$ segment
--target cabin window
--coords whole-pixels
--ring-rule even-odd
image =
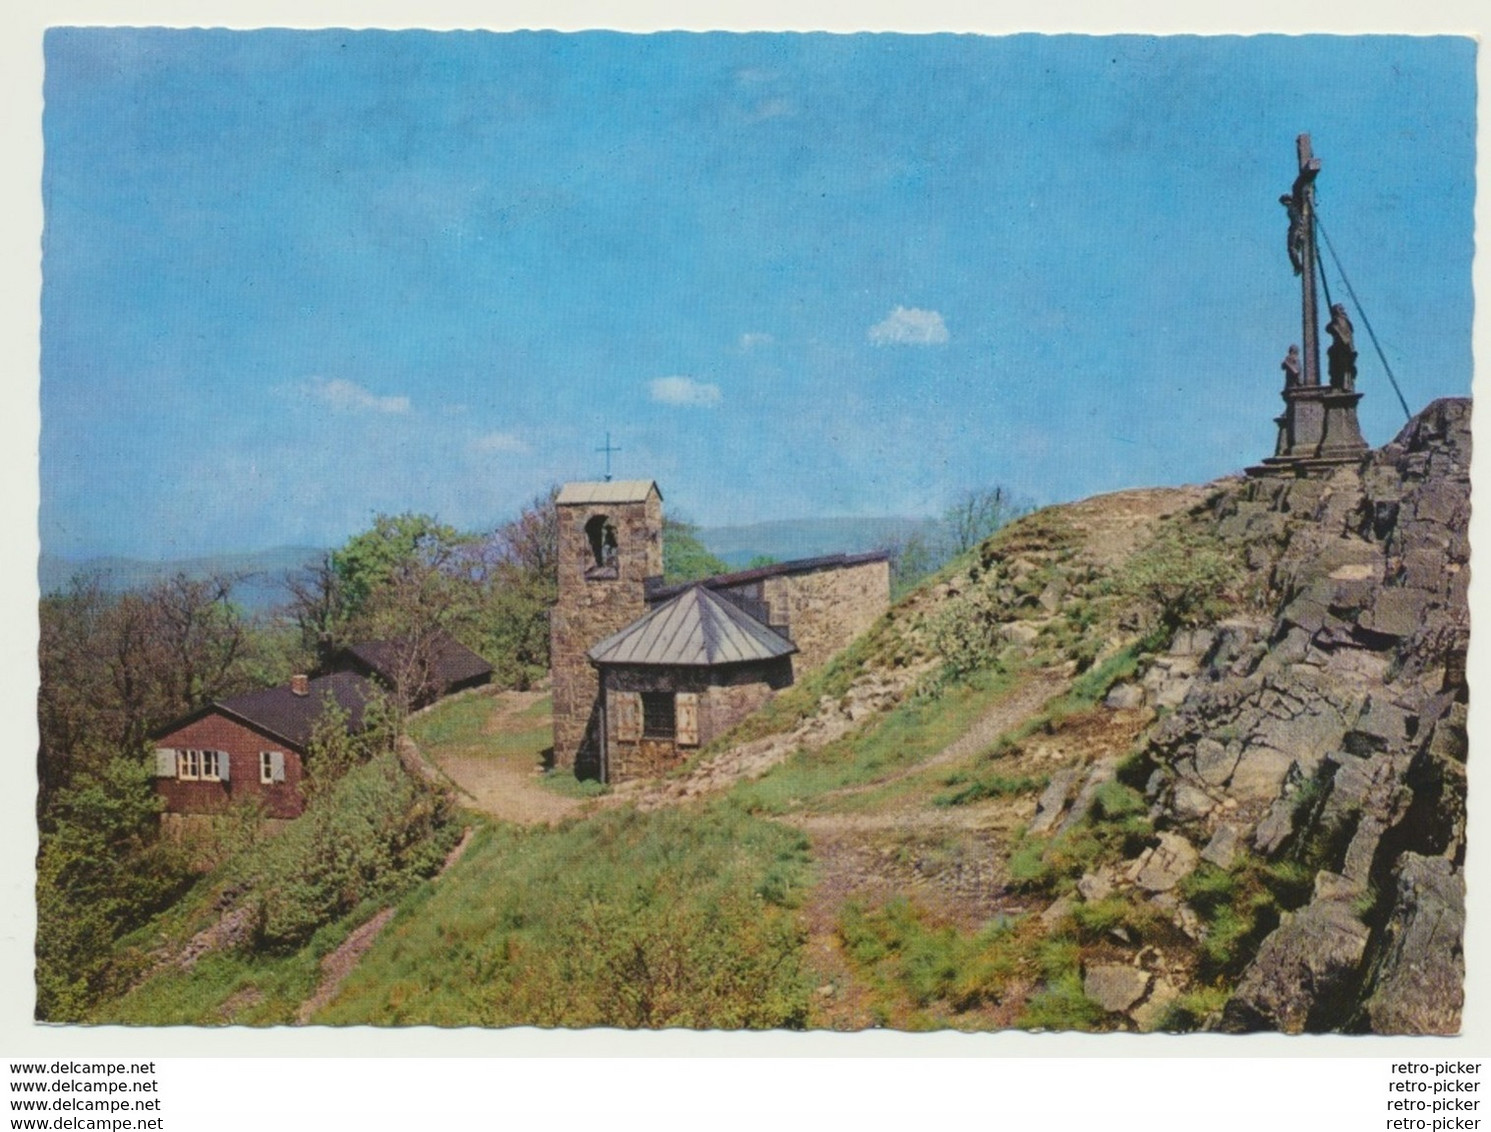
[[[184,749],[177,752],[178,779],[187,780],[219,781],[227,777],[226,773],[228,758],[227,753],[213,750]]]
[[[261,751],[260,756],[260,784],[273,784],[285,781],[284,768],[284,753],[277,751]]]
[[[642,693],[643,723],[643,738],[673,740],[676,735],[676,717],[674,697],[672,693]]]
[[[587,570],[588,576],[597,576],[600,571],[608,572],[605,576],[615,577],[618,566],[618,542],[616,529],[606,515],[596,515],[586,522],[585,531],[590,550],[591,560]]]

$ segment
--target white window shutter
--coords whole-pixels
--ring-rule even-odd
[[[276,783],[285,782],[285,768],[283,752],[273,750],[270,754],[271,766],[271,781]]]
[[[615,740],[622,742],[636,742],[642,738],[642,703],[640,694],[632,692],[612,692],[609,697],[612,713],[611,723]]]
[[[216,755],[218,775],[221,781],[226,782],[230,781],[230,772],[231,758],[229,752],[223,751],[219,751]]]
[[[177,774],[177,752],[173,749],[156,749],[154,753],[155,757],[155,763],[154,776],[158,778],[175,778]]]
[[[675,714],[676,744],[683,746],[695,746],[699,745],[698,704],[699,697],[697,693],[681,692],[675,695]]]

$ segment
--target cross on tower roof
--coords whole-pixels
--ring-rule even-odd
[[[604,452],[606,457],[606,466],[604,478],[605,482],[610,482],[612,479],[611,464],[611,454],[614,452],[620,452],[621,448],[618,446],[612,447],[611,442],[610,434],[607,430],[604,446],[595,450],[598,452]]]

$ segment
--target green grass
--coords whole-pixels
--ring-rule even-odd
[[[977,777],[965,782],[947,781],[945,785],[960,785],[959,790],[937,795],[933,800],[934,805],[944,807],[963,805],[987,799],[1037,792],[1045,788],[1049,779],[1045,776],[991,774]]]
[[[748,812],[780,814],[802,806],[831,791],[875,782],[880,778],[912,766],[936,754],[960,736],[985,709],[992,698],[1003,693],[1013,682],[1013,676],[984,674],[968,683],[954,686],[938,699],[905,701],[885,715],[876,718],[867,731],[853,733],[816,751],[799,751],[764,776],[736,787],[729,797]]]
[[[488,731],[487,726],[499,704],[492,695],[469,695],[444,701],[409,721],[409,734],[426,755],[436,758],[448,754],[530,759],[536,764],[552,743],[552,702],[549,696],[535,702],[513,718],[525,725],[516,730]]]
[[[547,789],[564,797],[579,799],[589,799],[609,794],[611,788],[595,779],[578,779],[569,771],[556,769],[545,773],[539,779],[540,784]]]
[[[754,1028],[803,1026],[811,990],[801,967],[803,931],[794,908],[808,878],[807,843],[800,833],[722,807],[707,810],[615,811],[553,830],[486,827],[451,872],[409,902],[349,978],[337,1000],[315,1019],[332,1024],[392,1024]]]
[[[320,982],[320,960],[341,944],[350,932],[377,912],[377,902],[367,902],[336,922],[321,929],[304,948],[286,955],[263,955],[238,950],[209,952],[189,971],[172,966],[154,974],[118,1000],[97,1007],[89,1020],[96,1023],[157,1026],[172,1025],[282,1025],[292,1023],[301,1003],[313,993]]]
[[[870,987],[880,1014],[888,1018],[911,1014],[906,1024],[914,1029],[954,1023],[956,1015],[987,1002],[997,1001],[1021,966],[1022,944],[1015,923],[995,919],[975,933],[961,932],[951,926],[935,924],[925,912],[906,898],[897,898],[872,911],[851,900],[840,911],[838,933],[848,959]]]

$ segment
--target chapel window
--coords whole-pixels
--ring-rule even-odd
[[[673,740],[676,735],[676,716],[674,695],[670,693],[642,693],[643,727],[643,738]]]

